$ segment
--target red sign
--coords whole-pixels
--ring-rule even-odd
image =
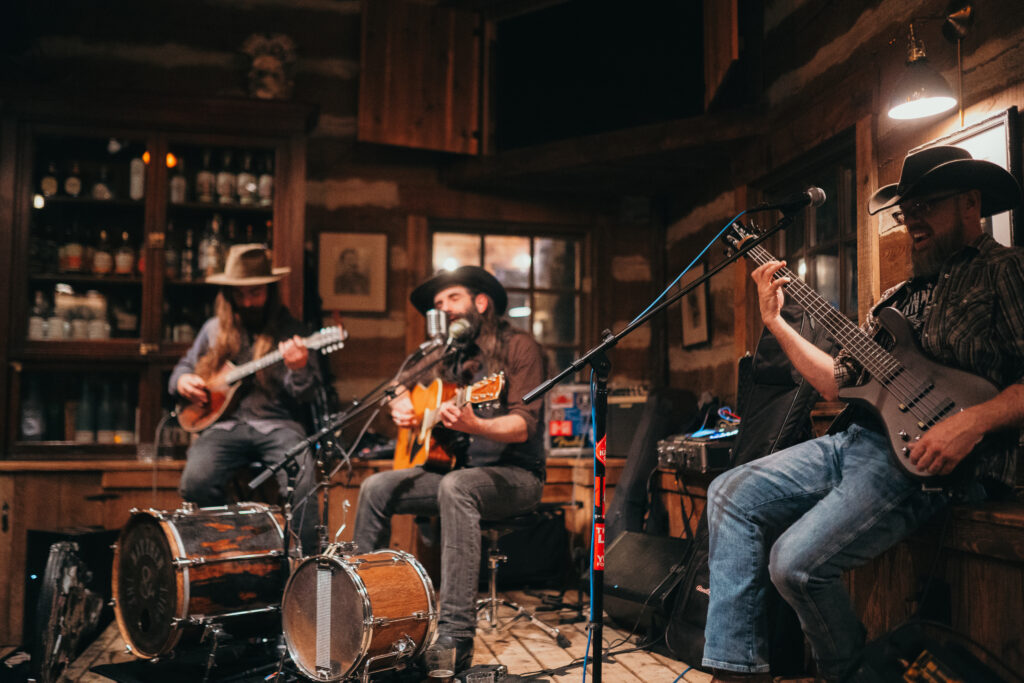
[[[549,432],[551,436],[573,436],[573,423],[568,420],[552,420],[549,424]]]
[[[596,456],[598,460],[602,465],[606,463],[606,442],[607,436],[604,436],[597,445],[596,452]]]
[[[603,523],[595,524],[594,531],[594,551],[593,566],[594,570],[604,570],[605,566],[605,527]]]

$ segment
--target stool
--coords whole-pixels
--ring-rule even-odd
[[[482,534],[488,540],[488,564],[489,570],[488,597],[476,600],[477,619],[485,618],[488,626],[491,630],[504,631],[521,619],[525,619],[548,634],[563,648],[570,648],[570,642],[558,629],[541,621],[529,610],[514,602],[497,597],[497,573],[499,565],[508,560],[508,556],[501,554],[498,550],[498,542],[501,537],[515,531],[532,528],[541,520],[540,511],[547,508],[543,506],[537,510],[530,513],[500,520],[482,521],[480,525]],[[515,614],[503,623],[497,617],[498,608],[503,606],[515,610]]]

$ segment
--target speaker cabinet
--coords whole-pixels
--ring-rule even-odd
[[[690,546],[690,540],[627,531],[620,534],[607,549],[604,582],[604,609],[608,616],[622,628],[631,630],[636,626],[637,630],[650,633],[665,626],[672,601],[672,597],[683,574],[684,565]]]

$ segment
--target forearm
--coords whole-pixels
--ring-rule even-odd
[[[1024,428],[1024,384],[1017,383],[1011,385],[990,400],[972,407],[964,411],[969,414],[979,429],[986,434],[1008,429],[1019,429]]]
[[[776,338],[787,357],[799,373],[827,400],[835,400],[839,395],[834,373],[834,359],[800,334],[780,316],[765,324]]]
[[[520,415],[505,415],[487,419],[477,418],[463,430],[470,434],[484,437],[502,443],[521,443],[526,441],[528,437],[528,429],[526,421]]]

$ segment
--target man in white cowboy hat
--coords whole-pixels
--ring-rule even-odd
[[[302,324],[292,317],[280,299],[277,282],[290,272],[290,268],[272,268],[271,253],[261,244],[243,244],[230,247],[223,273],[207,277],[207,282],[223,286],[216,296],[214,317],[206,321],[188,352],[176,365],[168,382],[171,394],[201,405],[210,399],[205,379],[214,375],[227,361],[237,364],[259,358],[276,349],[282,353],[283,362],[269,366],[245,381],[237,392],[234,407],[204,431],[190,447],[179,487],[183,499],[205,507],[228,503],[225,487],[241,467],[255,460],[269,466],[280,462],[286,452],[306,435],[297,418],[302,415],[300,405],[312,400],[321,382],[320,368],[301,341]],[[306,554],[316,550],[317,506],[308,503],[293,510],[293,528],[299,534]],[[300,501],[316,481],[306,453],[298,458],[300,466],[292,499]],[[277,474],[283,490],[287,479],[284,469]]]
[[[476,622],[475,603],[480,561],[480,520],[506,518],[529,512],[540,502],[545,475],[541,403],[523,404],[521,396],[545,379],[543,351],[530,335],[514,328],[504,314],[508,299],[505,289],[488,271],[475,266],[463,266],[453,271],[439,273],[416,288],[409,298],[421,313],[436,307],[452,320],[467,320],[469,330],[455,341],[458,352],[439,366],[438,375],[446,381],[463,387],[502,370],[506,376],[506,395],[500,407],[458,406],[451,400],[443,404],[440,413],[444,427],[468,435],[464,467],[445,473],[417,467],[377,473],[365,480],[360,491],[353,539],[362,553],[374,550],[388,543],[390,517],[394,514],[439,515],[441,526],[441,569],[439,634],[434,647],[456,649],[456,674],[471,665]],[[415,410],[407,392],[390,402],[391,416],[399,428],[416,427]]]
[[[708,490],[711,583],[703,666],[715,668],[715,681],[771,681],[764,600],[769,580],[794,609],[812,649],[819,678],[834,682],[857,668],[866,635],[841,582],[843,572],[866,563],[902,539],[953,499],[973,501],[1008,490],[1015,478],[1014,437],[1003,440],[1004,445],[967,456],[986,435],[1015,433],[1024,423],[1024,250],[1001,246],[983,231],[981,219],[1019,205],[1022,191],[1013,176],[995,164],[974,159],[963,149],[945,146],[908,154],[898,183],[881,188],[869,201],[870,214],[891,208],[894,222],[906,228],[913,264],[913,277],[885,293],[865,324],[870,335],[879,327],[873,312],[891,306],[902,313],[925,356],[942,365],[953,366],[988,379],[998,393],[989,400],[945,415],[918,440],[908,439],[909,459],[921,477],[912,477],[893,460],[883,417],[869,409],[848,408],[826,436],[795,446],[722,474]],[[836,400],[840,388],[866,381],[865,373],[844,350],[835,359],[808,342],[779,316],[788,277],[772,278],[785,263],[773,261],[754,270],[763,322],[779,341],[792,363],[827,400]],[[939,491],[922,483],[955,471],[958,476]]]

